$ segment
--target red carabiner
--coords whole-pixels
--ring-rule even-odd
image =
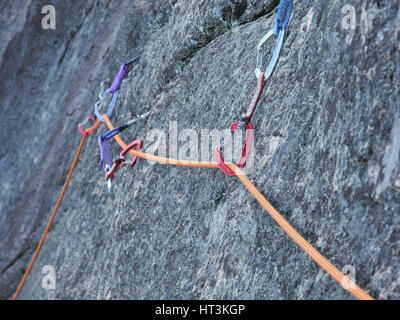
[[[253,131],[254,129],[251,123],[252,122],[248,122],[246,126],[246,136],[241,156],[237,165],[239,168],[243,168],[245,165],[247,157],[250,152],[254,132]],[[214,151],[214,156],[219,167],[224,173],[230,176],[234,176],[236,175],[224,162],[224,160],[221,154],[221,147],[217,146]],[[239,121],[231,125],[231,135],[238,127],[240,121]]]
[[[82,128],[82,125],[89,121],[94,121],[96,117],[90,116],[83,121],[83,122],[78,125],[78,129],[82,136],[86,136],[84,137],[91,136],[94,132],[94,130],[87,131]]]
[[[126,152],[127,153],[136,146],[136,151],[140,151],[140,150],[142,146],[142,141],[138,139],[134,141],[130,144],[124,149],[123,150],[120,154],[120,156],[125,156]],[[137,156],[133,156],[130,163],[128,164],[131,166],[134,164],[137,158]],[[121,166],[123,167],[126,165],[124,164]]]
[[[110,179],[112,180],[115,173],[120,166],[123,167],[126,165],[125,158],[124,156],[132,149],[136,146],[136,151],[140,150],[142,146],[142,141],[140,140],[135,140],[125,148],[122,151],[119,155],[119,156],[114,162],[111,168],[106,173],[106,180]],[[138,156],[134,156],[128,165],[132,166],[135,162]]]

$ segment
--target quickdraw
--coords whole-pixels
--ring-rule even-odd
[[[233,163],[226,163],[226,166],[234,172],[236,176],[266,211],[287,234],[296,244],[300,247],[323,269],[332,276],[332,277],[355,297],[359,299],[368,300],[373,299],[370,295],[358,286],[354,281],[343,274],[296,231],[290,224],[268,201],[249,180],[245,174]],[[186,167],[218,168],[220,166],[215,162],[208,162],[184,160],[180,160],[162,157],[133,150],[129,151],[133,157],[134,156],[164,164],[169,164],[178,165]],[[124,150],[127,146],[117,134],[113,137]],[[111,131],[113,128],[112,124],[105,113],[104,116],[107,126]]]
[[[98,137],[98,141],[100,150],[100,163],[102,168],[105,172],[107,184],[108,192],[111,196],[112,192],[112,182],[114,174],[120,166],[123,167],[126,165],[124,155],[135,146],[138,152],[141,148],[142,144],[141,140],[136,140],[127,147],[131,147],[127,151],[123,150],[118,157],[114,161],[112,165],[109,154],[108,142],[107,141],[124,130],[128,128],[135,123],[138,119],[145,119],[151,112],[147,112],[131,120],[125,124],[108,131]],[[133,157],[129,164],[132,166],[137,158]]]
[[[125,148],[114,161],[112,166],[107,169],[109,170],[106,170],[106,180],[110,182],[113,178],[115,173],[119,167],[123,167],[128,164],[131,166],[136,162],[137,156],[133,156],[131,160],[130,161],[126,161],[125,157],[124,157],[129,151],[135,147],[136,147],[135,151],[140,151],[140,150],[142,146],[142,141],[138,139],[134,141]]]
[[[277,64],[284,40],[285,31],[290,22],[292,11],[292,0],[285,0],[280,2],[276,16],[276,20],[274,28],[267,33],[260,41],[257,47],[257,53],[255,73],[257,80],[256,86],[253,92],[252,97],[245,113],[242,114],[240,121],[231,126],[231,133],[234,125],[239,129],[246,128],[246,141],[247,141],[249,125],[253,128],[250,122],[261,97],[262,93],[267,81],[273,73]],[[265,72],[261,70],[263,63],[263,49],[264,43],[273,35],[277,35],[278,39],[274,49],[273,55]],[[220,169],[228,175],[233,176],[236,174],[231,170],[230,170],[224,162],[221,152],[225,143],[230,139],[231,135],[229,135],[220,145],[215,147],[214,156]],[[245,143],[242,151],[242,155],[237,166],[242,169],[245,164],[251,145],[251,143]]]
[[[114,128],[108,118],[110,114],[104,114],[100,117],[96,114],[97,118],[93,126],[84,130],[81,126],[89,121],[95,121],[94,116],[89,117],[82,123],[78,127],[82,135],[82,139],[68,174],[62,190],[52,214],[31,261],[13,297],[14,301],[17,298],[26,279],[37,257],[47,235],[68,185],[87,136],[91,135],[100,123],[100,119],[104,120],[109,130],[98,138],[101,154],[101,162],[106,174],[106,178],[109,183],[109,190],[111,194],[111,182],[118,168],[128,164],[133,165],[138,157],[161,163],[177,165],[187,167],[220,168],[224,173],[237,177],[266,211],[288,235],[299,246],[322,268],[330,274],[333,278],[358,299],[373,299],[369,295],[341,272],[324,257],[293,228],[289,223],[268,201],[249,180],[241,170],[245,164],[253,138],[253,127],[250,121],[262,93],[266,81],[272,74],[278,60],[284,37],[284,32],[291,19],[292,1],[281,0],[277,13],[275,29],[266,34],[261,40],[257,48],[258,52],[256,69],[257,85],[247,109],[241,120],[231,125],[230,132],[227,136],[215,150],[215,156],[218,162],[182,160],[168,158],[140,152],[142,144],[141,140],[136,140],[126,146],[117,134],[126,129],[140,118],[145,118],[149,113],[140,116],[124,125]],[[246,138],[241,157],[237,165],[230,163],[225,163],[220,153],[222,149],[235,130],[246,128]],[[266,72],[261,72],[262,60],[261,52],[263,44],[273,34],[278,35],[278,41],[272,58]],[[114,138],[123,149],[112,165],[109,158],[107,140]],[[112,85],[106,92],[117,93],[123,78],[127,72],[126,65],[132,63],[139,58],[136,58],[122,66]],[[128,152],[134,157],[129,161],[125,161],[125,156]],[[111,114],[117,98],[111,104],[109,112]],[[100,104],[103,99],[104,93],[100,98]],[[346,281],[347,285],[342,285]]]
[[[119,90],[122,82],[126,75],[129,73],[131,65],[136,62],[140,59],[141,55],[129,60],[128,62],[123,63],[119,71],[113,81],[111,85],[108,89],[104,90],[104,84],[102,83],[99,95],[99,99],[94,105],[94,114],[86,118],[85,120],[78,124],[78,129],[82,136],[86,137],[92,135],[99,124],[99,123],[95,126],[85,129],[83,127],[88,121],[94,122],[97,120],[104,123],[104,120],[100,113],[100,109],[104,101],[108,94],[112,94],[112,98],[107,113],[108,117],[111,117],[119,96]]]
[[[134,63],[139,60],[141,55],[140,55],[129,61],[122,64],[119,71],[115,77],[110,87],[103,92],[99,97],[99,101],[95,103],[94,108],[94,113],[98,119],[102,122],[104,122],[104,120],[100,113],[99,108],[103,100],[107,94],[112,94],[112,99],[109,108],[107,112],[108,117],[111,117],[115,106],[118,99],[119,91],[121,84],[123,80],[130,70],[130,66]]]

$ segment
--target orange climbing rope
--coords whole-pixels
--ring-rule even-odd
[[[268,201],[250,181],[244,173],[234,164],[227,165],[232,169],[243,184],[252,194],[255,198],[288,235],[321,267],[326,271],[337,281],[342,285],[346,285],[345,289],[349,291],[354,296],[359,299],[366,300],[370,300],[374,299],[370,296],[353,282],[348,282],[351,280],[343,274],[315,249],[310,243],[306,241],[272,205]]]
[[[237,166],[236,164],[229,162],[224,163],[232,170],[243,184],[267,212],[290,237],[322,268],[327,272],[348,291],[356,298],[362,300],[373,300],[373,298],[337,269],[294,229],[288,222],[268,201],[257,189]],[[172,159],[148,154],[133,149],[129,151],[133,157],[134,156],[164,164],[169,164],[188,167],[219,168],[217,162],[212,162],[196,161]],[[117,134],[113,137],[123,150],[127,146]],[[102,115],[109,130],[115,129],[106,114]]]
[[[67,188],[71,178],[73,172],[76,166],[81,152],[85,141],[87,136],[82,135],[82,137],[77,151],[69,171],[61,192],[43,234],[33,256],[27,269],[26,270],[12,299],[16,300],[30,272],[42,246],[55,217]],[[92,127],[86,129],[85,132],[92,132],[102,123],[98,120],[96,120]]]
[[[231,169],[243,184],[252,194],[261,205],[287,234],[322,268],[327,272],[349,292],[358,299],[367,300],[374,299],[364,291],[335,267],[324,257],[308,242],[290,225],[257,189],[237,166],[236,164],[229,162],[224,163]],[[31,270],[48,233],[62,200],[71,178],[73,172],[76,166],[87,136],[83,135],[79,146],[59,197],[44,232],[27,269],[12,299],[16,300]],[[219,168],[217,162],[182,160],[152,155],[131,149],[129,152],[134,156],[163,164],[168,164],[187,167]],[[86,129],[85,132],[93,132],[101,123],[98,119],[91,127]],[[116,141],[124,150],[127,146],[117,134],[114,137]],[[107,126],[111,131],[114,128],[106,114],[102,114]]]

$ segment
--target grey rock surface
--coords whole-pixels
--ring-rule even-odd
[[[114,124],[120,124],[138,114],[151,110],[150,118],[120,135],[127,142],[140,138],[144,140],[144,151],[152,145],[147,134],[156,128],[168,131],[170,121],[177,121],[178,129],[223,129],[238,119],[248,103],[254,86],[255,48],[262,36],[273,26],[278,1],[224,0],[116,1],[53,1],[57,14],[56,30],[43,30],[41,9],[47,1],[8,1],[0,1],[0,135],[2,142],[0,153],[0,299],[11,298],[31,258],[60,192],[80,139],[76,125],[91,112],[102,81],[109,85],[124,60],[143,52],[140,61],[122,84],[120,99],[112,119]],[[254,166],[249,175],[250,179],[292,225],[340,270],[347,265],[356,268],[356,282],[376,299],[400,299],[400,165],[400,60],[399,53],[400,17],[398,1],[345,1],[305,0],[294,2],[294,12],[278,67],[265,89],[254,117],[255,143]],[[220,170],[179,168],[139,161],[134,167],[119,171],[116,178],[113,199],[106,195],[104,176],[100,169],[96,135],[87,140],[68,189],[50,232],[20,295],[21,299],[352,299],[351,295],[322,270],[281,230],[237,179],[224,175]],[[56,290],[42,289],[42,268],[46,265],[54,266],[56,273]],[[343,28],[343,7],[351,3],[356,11],[355,30]],[[118,146],[110,142],[111,154],[119,152]],[[272,41],[266,45],[269,56],[273,45]],[[103,125],[96,134],[107,131]]]

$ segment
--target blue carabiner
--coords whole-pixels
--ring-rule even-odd
[[[263,64],[263,45],[271,36],[276,35],[278,36],[277,42],[274,49],[273,55],[265,72],[264,81],[267,81],[272,74],[277,64],[279,57],[283,44],[285,35],[285,31],[290,22],[292,14],[292,0],[281,0],[279,5],[278,10],[276,17],[276,22],[274,28],[267,33],[260,41],[257,47],[257,61],[256,65],[255,72],[257,79],[259,79],[263,72],[261,68]]]
[[[94,113],[98,119],[102,122],[104,122],[104,120],[99,110],[99,104],[101,104],[103,102],[104,96],[106,93],[110,93],[107,89],[101,99],[95,103],[94,108]],[[117,89],[113,94],[111,102],[109,108],[107,112],[107,116],[110,117],[111,117],[113,111],[118,98],[119,91]]]

